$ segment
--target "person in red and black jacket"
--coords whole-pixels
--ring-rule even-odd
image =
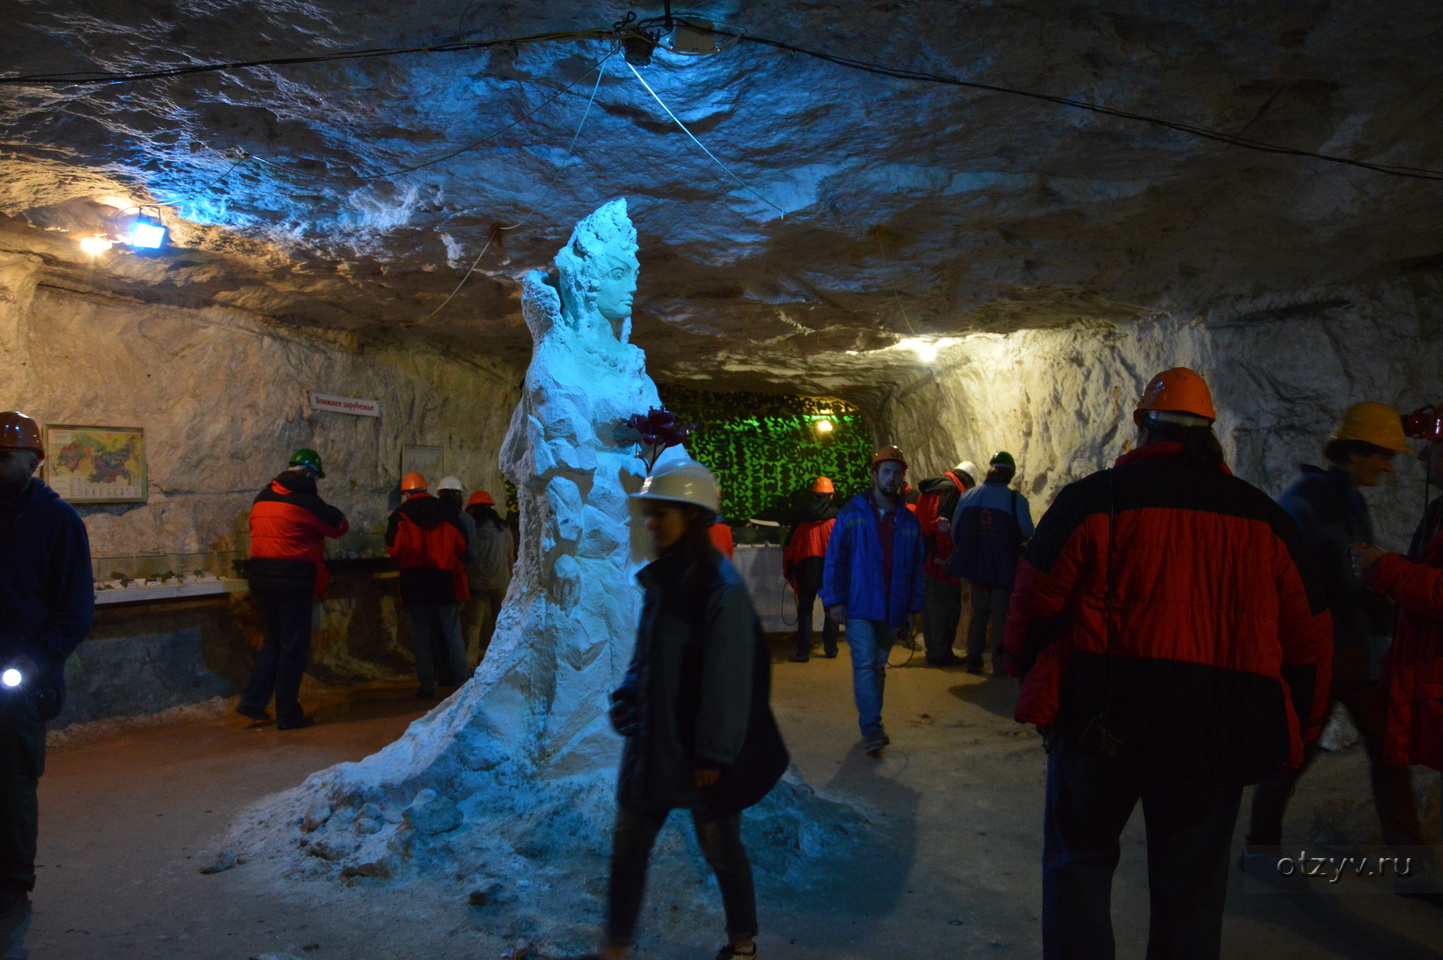
[[[1363,582],[1397,604],[1391,646],[1383,665],[1381,684],[1385,699],[1384,763],[1401,766],[1419,764],[1443,771],[1443,716],[1438,708],[1443,687],[1443,496],[1429,502],[1406,555],[1385,552],[1368,543],[1352,544],[1353,566]],[[1424,422],[1409,430],[1409,435],[1429,441],[1419,454],[1429,486],[1443,488],[1443,416],[1435,409]],[[1443,895],[1438,886],[1438,864],[1425,861],[1421,871],[1415,859],[1409,878],[1395,877],[1394,891],[1443,906]]]
[[[386,550],[400,565],[400,588],[402,601],[408,609],[419,682],[418,697],[425,699],[436,698],[436,671],[432,647],[439,644],[450,665],[449,674],[460,686],[471,676],[460,623],[460,609],[470,596],[465,560],[470,542],[457,504],[430,496],[426,479],[421,473],[411,472],[403,478],[401,489],[407,500],[391,514],[386,533]]]
[[[811,500],[794,518],[783,545],[782,562],[784,577],[792,587],[796,598],[797,620],[795,636],[796,650],[789,662],[809,662],[813,642],[813,610],[816,598],[822,586],[825,555],[838,510],[833,501],[835,490],[831,479],[820,475],[811,485]],[[839,624],[825,616],[822,637],[823,653],[828,658],[836,658],[838,651]]]
[[[1141,445],[1108,469],[1065,487],[1042,519],[1020,563],[1006,631],[1005,663],[1010,674],[1024,679],[1015,719],[1038,725],[1049,753],[1043,853],[1043,944],[1045,957],[1112,957],[1111,883],[1119,855],[1119,836],[1139,800],[1146,818],[1151,912],[1148,957],[1215,958],[1219,955],[1231,841],[1244,786],[1301,761],[1304,741],[1316,736],[1326,718],[1332,651],[1331,620],[1292,519],[1264,493],[1230,474],[1211,426],[1216,417],[1206,384],[1191,370],[1176,367],[1151,380],[1134,414]]]
[[[298,703],[299,688],[307,664],[312,636],[312,602],[323,594],[329,582],[324,560],[324,539],[344,536],[350,527],[344,514],[318,497],[316,480],[325,476],[320,457],[313,449],[301,448],[292,456],[289,467],[256,496],[250,515],[251,553],[247,571],[251,593],[259,606],[265,622],[265,639],[236,712],[261,722],[270,719],[265,709],[274,691],[278,730],[300,729],[314,724]]]
[[[953,666],[965,664],[965,660],[956,656],[953,647],[961,614],[961,581],[941,569],[952,553],[951,519],[961,495],[976,486],[979,468],[970,461],[963,461],[940,477],[924,479],[919,485],[920,494],[915,510],[924,535],[926,554],[924,564],[926,597],[922,619],[926,662],[934,666]]]

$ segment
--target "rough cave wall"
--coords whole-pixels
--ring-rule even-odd
[[[1130,413],[1147,379],[1162,369],[1182,364],[1199,370],[1209,382],[1219,414],[1218,431],[1233,471],[1276,497],[1296,478],[1299,462],[1322,463],[1321,446],[1346,406],[1365,399],[1389,403],[1404,412],[1443,398],[1443,275],[1422,274],[1386,282],[1239,300],[1195,316],[1179,310],[1126,326],[1098,322],[1002,335],[974,335],[942,356],[932,370],[893,391],[875,413],[880,435],[898,443],[913,459],[912,481],[936,474],[963,458],[982,463],[997,449],[1009,449],[1020,464],[1017,488],[1031,498],[1036,517],[1064,485],[1106,465],[1135,442]],[[1369,493],[1381,547],[1404,549],[1421,509],[1422,470],[1410,454],[1396,459],[1397,474]]]
[[[0,349],[4,356],[0,406],[20,408],[44,423],[140,426],[146,428],[149,503],[81,506],[100,573],[107,577],[116,559],[145,555],[208,555],[215,571],[233,576],[229,560],[248,553],[248,509],[255,492],[282,468],[293,449],[307,445],[321,452],[327,471],[321,494],[348,514],[353,532],[331,549],[373,551],[380,546],[403,443],[444,446],[446,471],[459,475],[468,488],[502,492],[497,458],[523,371],[426,347],[369,344],[347,334],[304,332],[226,308],[183,309],[77,295],[46,285],[44,261],[29,254],[0,253]],[[406,643],[396,643],[395,581],[340,577],[319,615],[312,672],[323,679],[376,677],[406,666]],[[192,630],[176,629],[175,657],[204,660],[195,670],[232,679],[248,665],[249,655],[234,656],[235,630],[219,625],[239,614],[245,634],[258,645],[261,625],[252,604],[239,599],[199,617]],[[101,654],[103,644],[135,642],[126,629],[110,630],[104,623],[71,665],[72,686],[83,699],[89,664],[97,689],[124,666],[126,684],[136,684],[131,659],[154,657],[155,635],[145,636],[144,651]],[[309,411],[307,391],[380,399],[380,419]],[[156,702],[172,706],[189,668],[184,662],[148,680],[171,691]],[[193,685],[213,696],[216,686],[208,680]]]

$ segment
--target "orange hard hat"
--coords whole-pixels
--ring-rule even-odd
[[[479,490],[472,493],[469,498],[467,504],[468,507],[475,505],[489,505],[494,506],[495,502],[489,493],[483,490]]]
[[[1159,414],[1180,414],[1186,417],[1206,419],[1210,425],[1217,418],[1208,386],[1199,374],[1187,367],[1176,367],[1157,374],[1149,381],[1134,411],[1134,422],[1139,424],[1148,412]],[[1158,419],[1188,422],[1182,418],[1164,416]]]
[[[33,450],[43,462],[45,456],[39,426],[32,418],[18,411],[0,412],[0,449]]]
[[[813,483],[811,487],[811,492],[815,494],[835,494],[834,486],[832,482],[828,477],[820,476]]]
[[[428,485],[425,476],[418,472],[413,471],[406,474],[403,478],[401,484],[401,489],[402,493],[409,493],[421,491],[425,491]]]
[[[893,461],[899,462],[906,471],[908,465],[902,452],[898,447],[889,444],[877,450],[872,459],[870,465],[873,469],[882,462]]]

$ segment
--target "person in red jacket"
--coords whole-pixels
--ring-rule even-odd
[[[1385,696],[1385,734],[1383,762],[1396,765],[1423,765],[1443,771],[1443,715],[1439,711],[1439,691],[1443,689],[1443,496],[1428,504],[1406,556],[1386,552],[1367,544],[1355,544],[1352,549],[1355,567],[1363,581],[1397,605],[1392,642],[1385,660],[1380,683]],[[1434,411],[1423,423],[1415,423],[1409,434],[1429,441],[1418,455],[1425,466],[1428,485],[1443,488],[1443,417]],[[1443,892],[1432,873],[1433,887],[1423,890],[1395,880],[1395,891],[1443,905]]]
[[[1331,620],[1292,519],[1269,496],[1230,474],[1211,426],[1216,416],[1207,386],[1194,371],[1175,367],[1150,381],[1134,413],[1140,444],[1112,467],[1064,487],[1044,516],[1020,561],[1006,630],[1004,664],[1023,683],[1015,718],[1038,726],[1049,754],[1044,823],[1042,935],[1045,959],[1114,956],[1110,893],[1122,831],[1140,800],[1146,821],[1151,912],[1148,957],[1218,958],[1232,838],[1244,787],[1302,759],[1304,741],[1316,736],[1326,718],[1332,651]]]
[[[925,540],[926,557],[924,563],[926,596],[923,614],[923,629],[926,663],[935,666],[955,666],[965,664],[965,659],[957,657],[952,649],[961,615],[961,581],[942,570],[952,551],[951,521],[961,494],[976,486],[979,468],[970,461],[963,461],[940,477],[924,479],[919,485],[920,494],[915,509]]]
[[[797,620],[795,638],[796,652],[789,658],[790,662],[807,662],[810,658],[813,641],[813,607],[822,585],[825,554],[838,511],[833,502],[834,485],[828,477],[820,476],[811,485],[811,501],[795,517],[783,546],[782,563],[784,576],[793,589],[796,598]],[[828,658],[837,657],[839,625],[825,616],[822,637],[823,654]]]
[[[325,477],[320,456],[313,449],[301,448],[291,457],[288,468],[256,496],[250,514],[251,556],[247,568],[250,591],[259,606],[265,623],[265,639],[236,712],[257,721],[270,720],[266,708],[274,692],[278,730],[307,728],[315,722],[302,711],[297,697],[312,643],[312,600],[324,594],[329,579],[324,562],[324,539],[344,536],[350,527],[344,513],[319,498],[316,481]]]
[[[439,644],[449,662],[449,674],[460,686],[470,677],[460,622],[460,608],[470,597],[465,559],[470,544],[457,504],[429,495],[425,476],[412,471],[403,478],[401,488],[406,500],[390,516],[385,538],[386,550],[399,564],[401,598],[408,610],[419,683],[418,696],[423,699],[436,699],[436,670],[432,647]]]

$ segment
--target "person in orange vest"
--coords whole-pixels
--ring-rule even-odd
[[[963,461],[942,476],[925,479],[919,485],[920,494],[915,510],[924,535],[926,558],[924,563],[926,594],[923,616],[923,629],[926,663],[935,666],[956,666],[965,664],[965,659],[957,657],[952,649],[961,615],[961,582],[941,569],[952,553],[951,518],[961,495],[976,486],[979,468],[971,461]]]
[[[324,539],[344,536],[350,528],[345,514],[319,497],[316,480],[326,477],[317,451],[302,447],[291,456],[287,470],[278,475],[256,496],[250,513],[251,555],[247,568],[250,591],[265,618],[265,639],[236,712],[257,721],[270,720],[265,709],[274,692],[277,730],[303,729],[314,724],[298,703],[298,693],[307,664],[312,636],[312,607],[314,599],[323,595],[330,580],[324,562]]]
[[[406,499],[390,516],[385,540],[387,553],[399,563],[401,599],[408,609],[419,683],[418,696],[423,699],[436,699],[436,672],[432,648],[438,641],[449,662],[450,674],[460,685],[470,677],[461,631],[460,608],[470,597],[465,561],[469,546],[468,535],[456,504],[429,495],[425,476],[413,471],[403,478],[401,490]]]
[[[734,555],[734,538],[730,528],[722,514],[718,512],[715,517],[713,523],[708,530],[710,540],[717,550],[730,560]],[[718,497],[720,502],[721,491],[718,486]]]
[[[834,497],[834,485],[828,477],[820,476],[812,483],[810,501],[795,517],[783,546],[782,562],[784,576],[795,592],[797,619],[795,638],[796,652],[789,658],[790,662],[807,662],[810,658],[813,641],[813,608],[822,584],[825,555],[837,513]],[[825,617],[822,638],[823,653],[828,659],[837,657],[839,624]]]

